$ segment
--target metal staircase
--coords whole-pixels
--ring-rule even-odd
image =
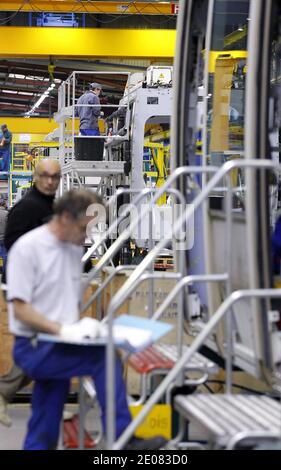
[[[175,396],[174,405],[176,410],[188,421],[194,421],[200,424],[203,428],[209,440],[211,447],[232,449],[239,445],[253,446],[258,439],[281,439],[281,406],[280,402],[266,396],[250,395],[240,395],[222,394],[214,395],[198,394],[186,396],[181,395]]]
[[[191,397],[178,396],[175,401],[175,407],[184,419],[192,419],[204,425],[213,446],[231,448],[245,440],[251,438],[251,443],[256,442],[262,438],[280,439],[281,435],[281,405],[272,398],[234,395],[228,393],[224,395],[195,395]],[[110,449],[122,449],[126,443],[151,409],[181,375],[187,366],[192,368],[194,358],[198,359],[205,371],[212,369],[212,365],[196,355],[198,351],[220,322],[225,316],[229,316],[233,305],[242,300],[248,299],[281,298],[281,289],[249,289],[241,291],[232,292],[211,317],[189,347],[183,347],[172,368],[167,367],[167,374],[155,391],[150,396],[139,414],[115,443],[114,440],[114,423],[108,421],[107,432],[107,444]],[[149,253],[111,300],[107,311],[109,326],[109,340],[112,336],[112,321],[116,312],[125,299],[132,294],[141,281],[155,278],[155,273],[147,272],[156,256],[168,243],[168,239],[159,242]],[[280,170],[279,165],[266,160],[250,161],[230,161],[217,171],[194,201],[192,208],[188,207],[182,216],[174,224],[171,237],[176,236],[178,230],[193,216],[194,212],[206,199],[212,190],[224,176],[235,168],[275,168]],[[183,167],[176,170],[169,178],[152,199],[152,204],[180,176],[187,173],[214,172],[213,167]],[[122,245],[133,227],[131,227],[120,235],[94,269],[89,279],[95,277],[108,262],[110,258]],[[178,279],[177,287],[153,316],[153,320],[159,318],[169,303],[184,287],[190,280],[185,281],[183,273],[179,272],[172,275]],[[230,333],[226,337],[226,379],[227,391],[231,390],[232,351],[230,342],[232,341]],[[110,340],[107,349],[107,379],[111,381],[114,374],[114,345]],[[157,354],[164,352],[166,360],[173,362],[175,349],[163,350],[163,346],[153,347]],[[114,400],[112,400],[112,390],[108,386],[107,395],[107,401],[110,415],[114,416]],[[227,281],[227,276],[222,273],[216,281]],[[203,279],[203,282],[210,282],[212,279]],[[137,224],[140,219],[136,219],[132,225]],[[89,252],[88,256],[97,247],[95,246]],[[278,427],[280,418],[280,430]]]

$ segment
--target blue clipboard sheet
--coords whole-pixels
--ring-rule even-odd
[[[169,332],[173,327],[172,325],[159,321],[152,320],[141,317],[124,314],[116,318],[113,322],[113,328],[114,342],[115,346],[131,352],[137,352],[143,350]],[[46,341],[56,343],[61,343],[88,346],[105,346],[107,343],[106,329],[103,335],[94,339],[86,338],[78,342],[71,342],[62,340],[59,336],[42,333],[38,335],[38,341]]]

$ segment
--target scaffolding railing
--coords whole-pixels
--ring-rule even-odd
[[[139,279],[150,266],[153,261],[160,252],[168,244],[168,238],[159,242],[148,254],[124,284],[114,296],[109,304],[107,313],[108,319],[108,338],[106,368],[107,380],[110,384],[114,374],[114,350],[112,322],[115,313],[127,297],[128,293],[133,291]],[[281,170],[281,166],[277,163],[267,160],[247,160],[239,161],[235,160],[224,164],[213,176],[202,190],[200,194],[194,199],[193,204],[186,208],[183,215],[177,220],[172,229],[170,239],[176,237],[183,224],[187,224],[195,212],[207,198],[212,190],[221,180],[226,175],[235,168],[262,169],[272,169]],[[111,417],[115,415],[115,407],[112,387],[108,387],[107,392],[107,445],[109,449],[114,448],[121,448],[113,445],[115,438],[115,423],[111,421]],[[152,401],[149,398],[149,407],[145,406],[144,409],[136,419],[137,424],[132,423],[125,432],[123,436],[130,437],[136,428],[142,421],[153,405],[160,398],[157,394],[157,399]],[[185,173],[207,172],[207,167],[204,168],[184,167],[177,170],[179,174]],[[153,198],[158,198],[176,178],[173,174],[156,194]],[[230,364],[229,359],[227,362],[227,385],[229,388]],[[121,235],[119,241],[117,240],[116,247],[131,232],[127,229],[127,233]],[[227,333],[227,343],[229,347],[231,340],[231,332],[228,324]],[[172,375],[173,380],[183,367],[177,368],[177,373]],[[231,223],[231,217],[227,217],[227,223],[228,227]],[[127,443],[126,439],[120,442]],[[228,349],[227,354],[230,355],[230,350]],[[138,224],[138,218],[134,223]],[[182,359],[179,363],[183,365]],[[110,254],[105,254],[105,258]],[[279,297],[275,293],[273,296]],[[207,325],[213,320],[211,319]],[[151,395],[155,398],[155,394]]]

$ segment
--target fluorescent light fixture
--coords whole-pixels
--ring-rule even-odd
[[[34,107],[34,108],[38,108],[45,99],[47,95],[42,95],[35,104]]]
[[[33,112],[40,106],[47,96],[49,96],[50,91],[51,91],[55,88],[55,84],[53,83],[52,83],[45,92],[41,95],[37,101],[29,111],[25,113],[26,118],[27,117],[31,117],[29,116],[35,113]]]
[[[17,94],[17,91],[11,90],[2,89],[2,92],[13,94]]]
[[[44,82],[48,82],[49,80],[49,78],[45,78],[41,76],[31,76],[33,75],[29,76],[29,75],[25,77],[28,80],[38,80]]]
[[[17,74],[10,73],[9,76],[9,78],[17,78],[24,79],[25,77],[25,75]]]

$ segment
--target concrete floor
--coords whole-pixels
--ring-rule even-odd
[[[12,427],[8,428],[0,424],[0,450],[21,450],[25,433],[26,425],[28,419],[30,414],[30,409],[29,405],[11,405],[9,408],[10,415],[13,421]]]
[[[27,423],[30,415],[30,405],[21,404],[19,405],[9,405],[9,412],[13,422],[12,426],[8,428],[0,424],[0,450],[21,450],[26,432]],[[85,426],[91,435],[97,435],[101,428],[98,409],[95,408],[87,414]],[[65,410],[74,414],[77,413],[78,409],[77,405],[66,405]],[[58,449],[62,449],[61,443]]]
[[[26,404],[9,405],[9,412],[13,422],[12,426],[8,428],[0,424],[0,450],[21,450],[26,432],[27,423],[30,415],[30,405]],[[98,407],[96,406],[87,413],[85,424],[85,427],[90,434],[95,437],[99,434],[101,429],[100,418],[100,413]],[[205,438],[201,428],[193,425],[190,429],[190,440],[201,440]],[[71,413],[76,414],[78,410],[78,405],[66,405],[65,410]],[[62,444],[60,443],[57,449],[63,449]],[[100,446],[95,449],[100,449]]]

